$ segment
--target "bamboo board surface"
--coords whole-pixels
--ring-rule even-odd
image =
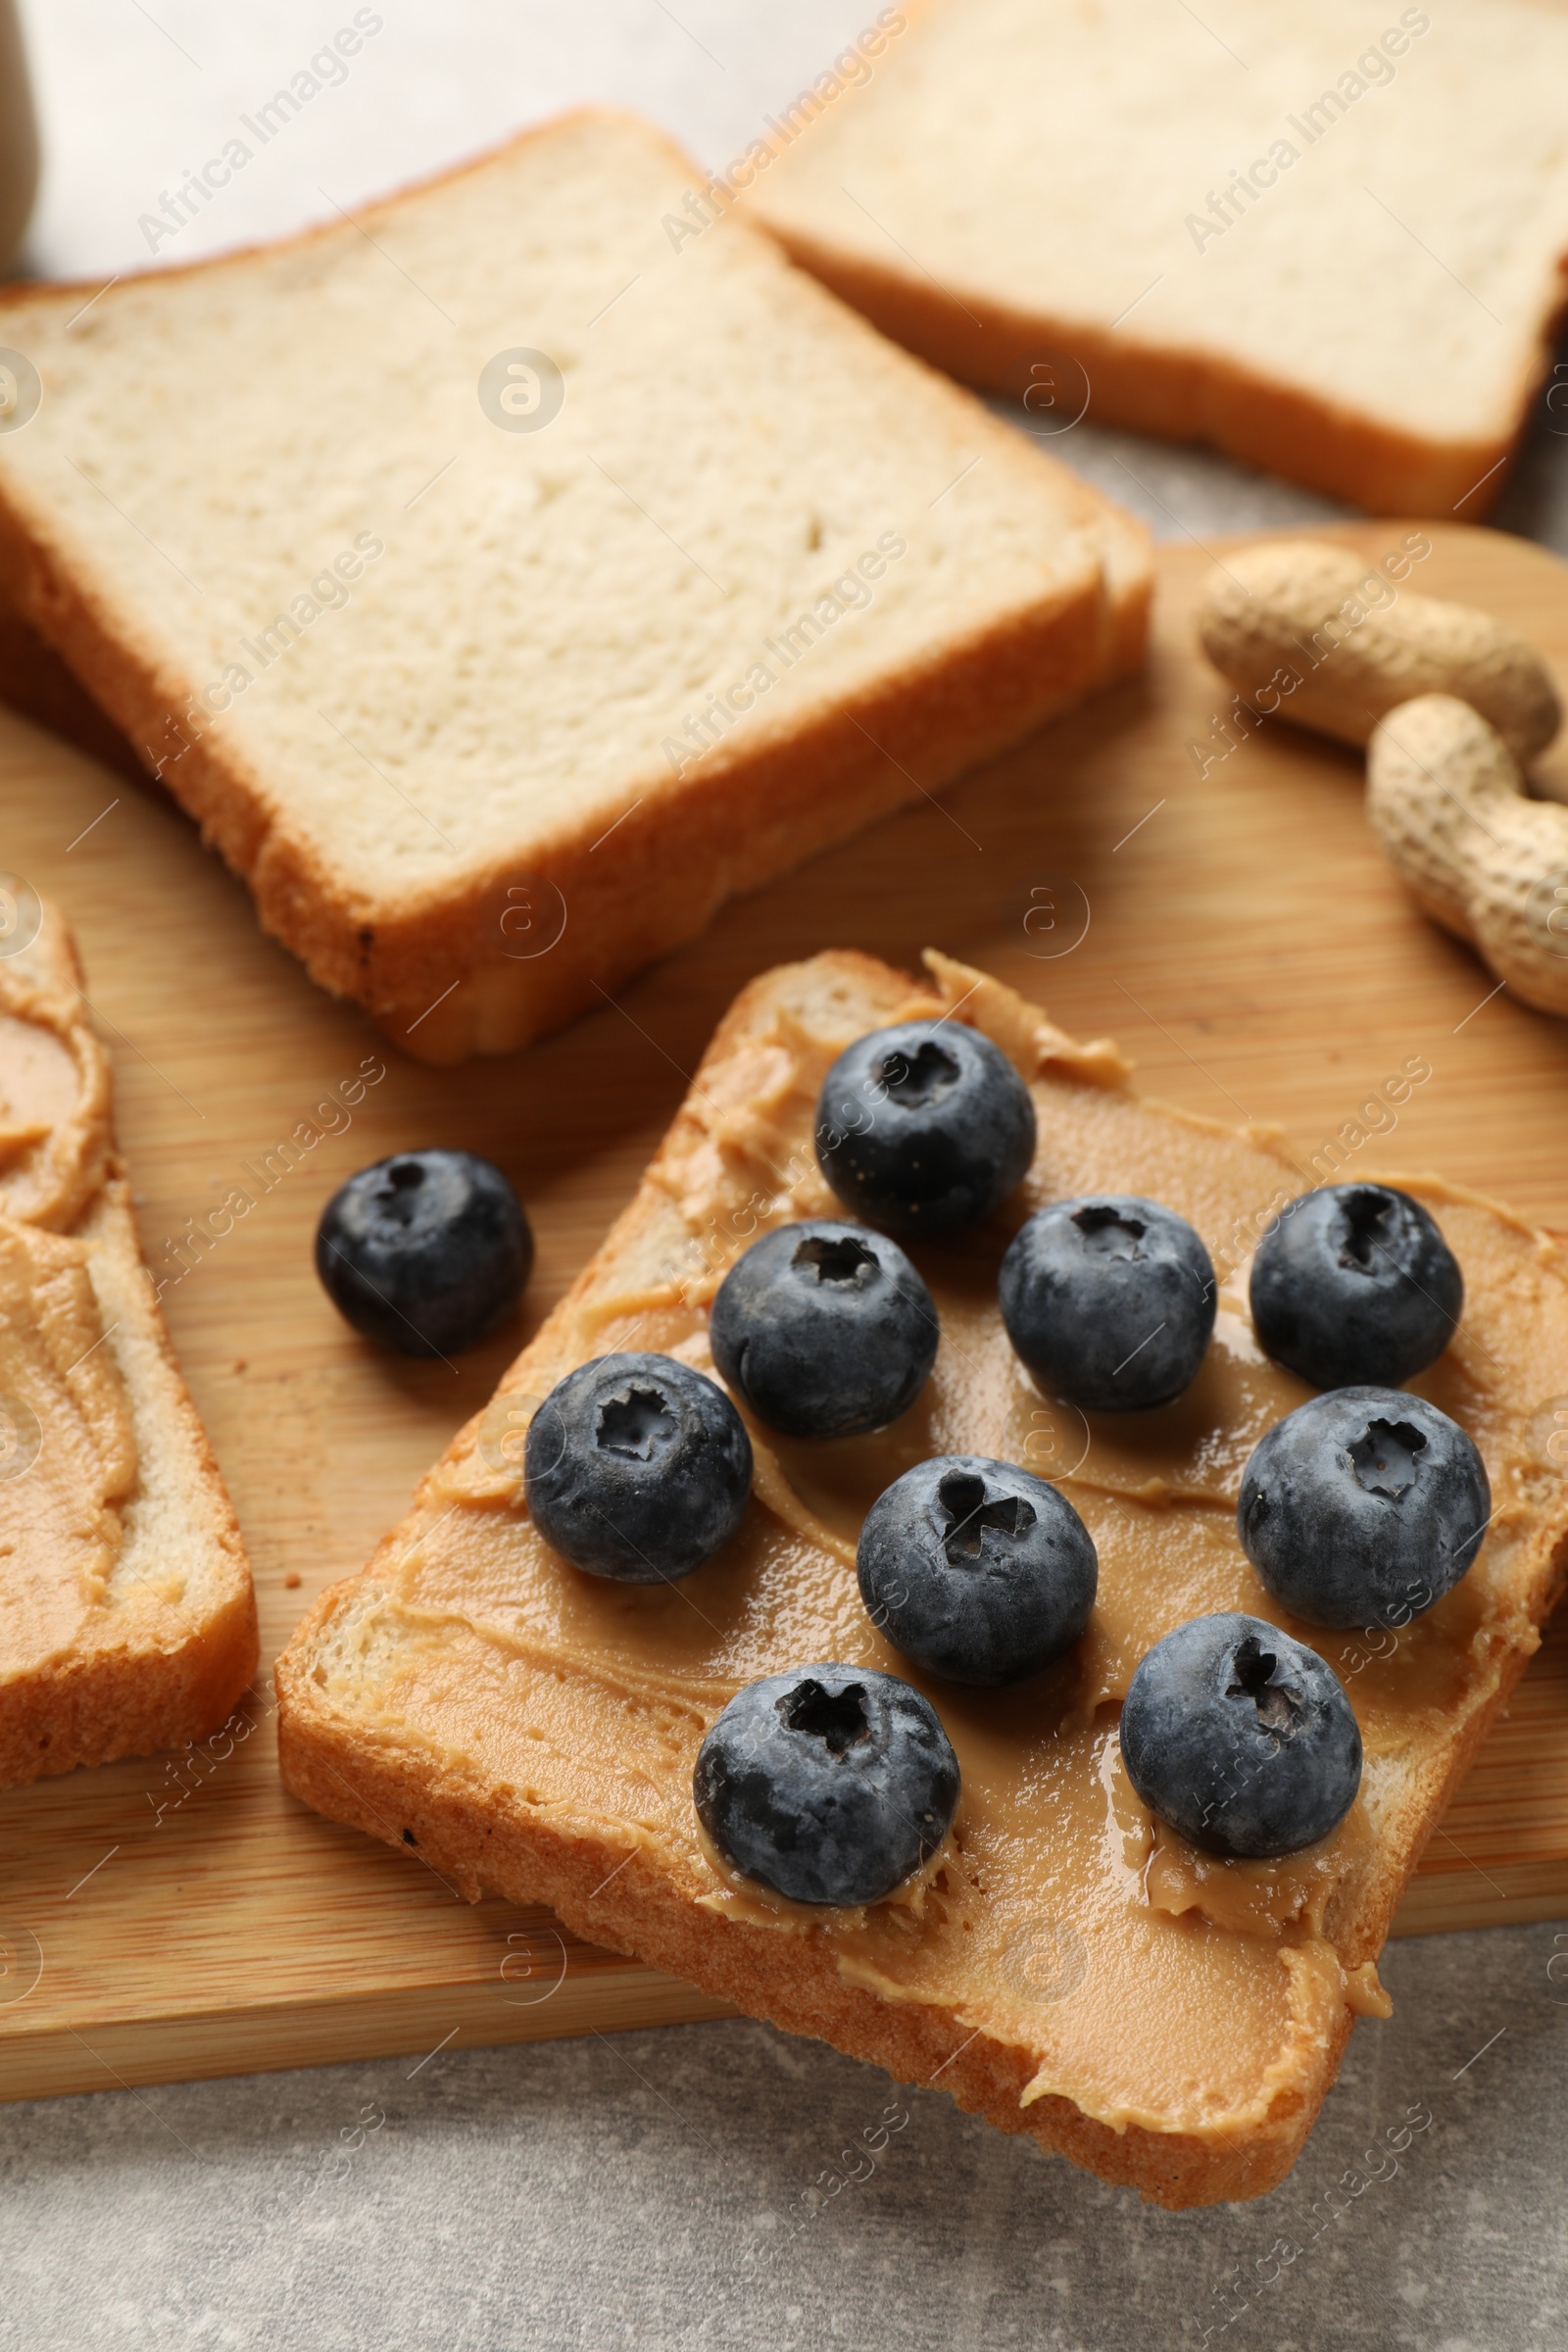
[[[1568,1026],[1529,1012],[1413,909],[1364,826],[1357,757],[1273,725],[1200,772],[1190,745],[1223,748],[1210,723],[1230,699],[1193,645],[1192,611],[1213,559],[1196,546],[1165,551],[1151,671],[968,779],[721,913],[707,935],[573,1028],[519,1056],[438,1072],[407,1060],[260,934],[247,896],[158,790],[128,783],[0,710],[0,862],[64,906],[86,960],[88,996],[114,1048],[120,1118],[149,1261],[167,1271],[170,1245],[238,1183],[259,1194],[257,1207],[165,1295],[173,1339],[236,1503],[258,1582],[266,1666],[240,1722],[192,1752],[118,1764],[0,1795],[0,2097],[32,2095],[724,2014],[723,2004],[559,1932],[546,1911],[462,1902],[425,1865],[312,1816],[275,1778],[270,1661],[319,1589],[360,1565],[458,1423],[475,1409],[623,1205],[717,1018],[744,980],[777,960],[849,944],[908,963],[928,942],[998,972],[1081,1035],[1114,1034],[1137,1059],[1143,1091],[1215,1116],[1277,1121],[1310,1154],[1412,1054],[1434,1065],[1374,1155],[1385,1166],[1436,1170],[1568,1227]],[[360,1164],[430,1142],[480,1150],[509,1169],[532,1214],[540,1251],[522,1324],[451,1367],[379,1357],[342,1327],[314,1282],[310,1241],[325,1197]],[[1435,1835],[1397,1924],[1403,1934],[1568,1914],[1568,1611]],[[1568,568],[1501,534],[1443,529],[1409,585],[1483,605],[1534,637],[1568,679]],[[274,1149],[306,1121],[331,1131],[285,1173]],[[1329,533],[1381,557],[1403,526],[1367,523]],[[1553,751],[1541,777],[1568,799],[1568,753]],[[350,1105],[342,1091],[367,1062],[385,1071]]]

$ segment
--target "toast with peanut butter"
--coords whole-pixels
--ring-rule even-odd
[[[14,953],[0,956],[0,1787],[184,1742],[212,1731],[251,1681],[258,1658],[257,1615],[249,1568],[229,1499],[174,1358],[137,1238],[125,1172],[114,1143],[110,1058],[87,1018],[74,949],[58,911],[29,899],[7,901]]]
[[[1313,1393],[1262,1352],[1248,1314],[1247,1266],[1272,1219],[1310,1183],[1280,1143],[1140,1100],[1113,1045],[1076,1043],[1004,985],[933,954],[922,981],[850,953],[768,972],[737,999],[630,1206],[480,1415],[460,1433],[363,1574],[324,1594],[277,1664],[281,1767],[289,1787],[323,1813],[417,1852],[468,1893],[549,1901],[579,1936],[640,1956],[790,2030],[819,2036],[1172,2208],[1251,2196],[1277,2185],[1300,2150],[1358,2014],[1388,2014],[1375,1965],[1402,1890],[1449,1794],[1531,1654],[1568,1563],[1568,1496],[1547,1449],[1568,1381],[1568,1265],[1556,1244],[1492,1203],[1424,1176],[1398,1179],[1434,1217],[1464,1274],[1465,1311],[1446,1350],[1408,1385],[1476,1441],[1496,1506],[1474,1565],[1437,1604],[1375,1641],[1299,1624],[1268,1599],[1237,1538],[1242,1471],[1259,1439]],[[935,1367],[913,1405],[879,1434],[820,1441],[781,1437],[743,1406],[755,1465],[744,1519],[721,1550],[677,1583],[626,1584],[580,1572],[547,1544],[527,1509],[522,1441],[540,1402],[573,1369],[619,1349],[661,1352],[714,1378],[709,1308],[724,1276],[759,1234],[836,1212],[814,1150],[818,1090],[850,1043],[905,1019],[966,1023],[998,1046],[1031,1090],[1039,1136],[1032,1166],[1000,1209],[956,1238],[906,1244],[940,1314]],[[698,1824],[692,1779],[704,1738],[742,1688],[819,1659],[901,1677],[935,1709],[962,1775],[956,1814],[931,1860],[885,1899],[846,1908],[785,1899],[728,1866]],[[1120,1761],[1118,1713],[1140,1661],[1178,1625],[1213,1612],[1245,1612],[1313,1644],[1344,1683],[1364,1749],[1358,1794],[1331,1833],[1283,1860],[1221,1858],[1186,1841],[1141,1802]],[[1099,1553],[1094,1613],[1069,1654],[1007,1689],[975,1690],[922,1672],[891,1646],[859,1596],[856,1546],[869,1505],[915,1463],[954,1452],[1028,1466],[1072,1501]],[[1013,1352],[997,1304],[998,1266],[1017,1228],[1046,1202],[1105,1190],[1162,1201],[1198,1228],[1219,1278],[1214,1333],[1192,1385],[1158,1410],[1086,1413],[1037,1389]]]

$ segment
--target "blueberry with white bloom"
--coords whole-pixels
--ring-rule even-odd
[[[534,1242],[515,1191],[500,1168],[476,1154],[443,1148],[395,1153],[355,1173],[332,1196],[319,1220],[315,1249],[316,1271],[337,1309],[354,1328],[385,1348],[419,1357],[446,1356],[474,1346],[514,1312],[531,1267]]]
[[[1291,1613],[1326,1628],[1398,1627],[1426,1610],[1460,1581],[1479,1552],[1492,1512],[1490,1482],[1479,1451],[1465,1431],[1439,1408],[1408,1391],[1372,1387],[1336,1389],[1306,1401],[1269,1430],[1253,1450],[1244,1472],[1237,1519],[1242,1544],[1269,1594]]]
[[[524,1487],[530,1514],[549,1544],[572,1564],[588,1573],[632,1584],[650,1584],[688,1576],[730,1541],[745,1515],[753,1471],[751,1440],[731,1400],[713,1381],[666,1354],[620,1351],[588,1361],[560,1382],[532,1416],[524,1446]]]
[[[828,1662],[800,1666],[744,1687],[723,1709],[701,1744],[693,1784],[697,1815],[713,1845],[731,1868],[792,1901],[820,1906],[856,1907],[883,1900],[938,1850],[954,1818],[961,1784],[957,1760],[931,1702],[902,1679],[868,1669]]]
[[[819,1092],[815,1145],[822,1174],[840,1200],[868,1223],[905,1237],[950,1234],[984,1217],[1013,1191],[1031,1164],[1036,1139],[1036,1116],[1030,1093],[1008,1057],[984,1034],[954,1020],[905,1022],[863,1036],[839,1055]]]
[[[1463,1307],[1464,1284],[1458,1263],[1431,1213],[1410,1196],[1390,1186],[1365,1183],[1321,1188],[1293,1200],[1257,1249],[1250,1279],[1250,1304],[1256,1335],[1269,1355],[1312,1385],[1324,1390],[1356,1385],[1398,1386],[1432,1363],[1449,1343]]]
[[[1198,1232],[1175,1211],[1145,1198],[1106,1194],[1052,1201],[1018,1230],[1003,1261],[998,1285],[1002,1314],[1013,1348],[1044,1389],[1084,1408],[1113,1411],[1149,1409],[1169,1402],[1190,1384],[1203,1358],[1216,1318],[1216,1288],[1213,1266]]]
[[[875,1624],[912,1663],[952,1682],[987,1687],[1008,1684],[1037,1671],[1063,1654],[1086,1629],[1099,1585],[1096,1544],[1075,1509],[1056,1488],[1016,1465],[984,1457],[953,1454],[929,1459],[906,1471],[879,1496],[864,1520],[857,1557],[860,1592]]]
[[[709,1336],[715,1365],[726,1382],[768,1427],[798,1438],[828,1438],[863,1434],[883,1428],[912,1404],[930,1373],[940,1336],[937,1310],[923,1280],[899,1245],[877,1232],[840,1221],[819,1218],[786,1226],[762,1236],[734,1263],[713,1300]]]
[[[1360,1735],[1345,1690],[1327,1662],[1306,1645],[1253,1616],[1229,1611],[1193,1619],[1170,1632],[1144,1656],[1132,1678],[1120,1717],[1121,1757],[1136,1792],[1155,1816],[1203,1850],[1232,1858],[1268,1858],[1288,1855],[1326,1838],[1346,1815],[1358,1792],[1363,1759]]]

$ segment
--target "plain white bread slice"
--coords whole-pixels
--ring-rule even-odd
[[[743,222],[717,219],[689,241],[671,235],[697,168],[634,118],[571,116],[453,175],[276,248],[115,285],[84,310],[81,293],[20,288],[0,300],[0,340],[25,355],[42,391],[36,415],[0,438],[0,565],[20,612],[57,650],[254,889],[263,918],[326,986],[362,1001],[410,1051],[435,1060],[516,1046],[702,925],[714,906],[1013,739],[1139,658],[1152,572],[1138,526],[865,326]]]
[[[743,202],[808,265],[898,339],[969,380],[1015,394],[1068,375],[1094,420],[1214,443],[1248,461],[1378,511],[1483,517],[1546,360],[1568,254],[1568,153],[1560,128],[1568,70],[1568,17],[1538,0],[1449,0],[1441,10],[1338,0],[1285,12],[1272,0],[1212,0],[1200,10],[1130,0],[937,0],[906,7],[854,86],[816,86],[773,120],[764,164],[750,150]]]

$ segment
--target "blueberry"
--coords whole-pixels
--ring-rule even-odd
[[[1313,1386],[1326,1390],[1354,1385],[1398,1386],[1435,1360],[1454,1334],[1464,1299],[1460,1268],[1430,1212],[1403,1192],[1371,1183],[1316,1189],[1289,1204],[1257,1250],[1250,1279],[1250,1307],[1258,1341],[1272,1357]]]
[[[1094,1541],[1073,1507],[1053,1485],[1010,1463],[955,1453],[918,1463],[881,1494],[865,1518],[858,1551],[858,1588],[874,1622],[912,1663],[956,1683],[992,1687],[1016,1681],[1056,1659],[1084,1633],[1099,1584]]]
[[[573,1565],[592,1574],[637,1585],[677,1579],[692,1573],[733,1537],[746,1511],[753,1466],[751,1442],[735,1407],[714,1382],[670,1356],[621,1351],[589,1361],[561,1381],[535,1412],[524,1441],[524,1482],[529,1511],[548,1542]]]
[[[319,1220],[315,1247],[316,1271],[337,1309],[356,1330],[383,1347],[416,1357],[445,1356],[474,1346],[515,1310],[533,1261],[533,1241],[526,1216],[509,1180],[492,1162],[467,1152],[432,1149],[396,1154],[358,1171],[331,1197]]]
[[[719,1373],[765,1424],[795,1438],[827,1438],[863,1434],[886,1427],[912,1403],[930,1373],[940,1336],[937,1309],[921,1277],[898,1244],[877,1233],[839,1221],[813,1220],[781,1228],[755,1242],[730,1269],[712,1301],[710,1342]]]
[[[973,1029],[946,1020],[907,1022],[863,1036],[836,1059],[818,1096],[815,1146],[822,1174],[838,1198],[866,1221],[895,1233],[921,1236],[951,1233],[987,1215],[1013,1190],[1031,1164],[1037,1126],[1032,1097],[1012,1064],[991,1040]]]
[[[1102,1195],[1054,1201],[1018,1231],[1004,1258],[999,1277],[1000,1308],[1014,1349],[1044,1388],[1086,1408],[1114,1411],[1145,1409],[1167,1403],[1185,1389],[1199,1370],[1213,1328],[1216,1310],[1215,1277],[1207,1251],[1190,1223],[1166,1207],[1138,1197]]]
[[[1270,1429],[1252,1451],[1243,1476],[1237,1522],[1242,1544],[1267,1592],[1293,1614],[1324,1627],[1396,1627],[1424,1612],[1458,1582],[1478,1554],[1492,1508],[1488,1474],[1469,1435],[1439,1408],[1410,1392],[1367,1386],[1335,1390],[1308,1400]]]
[[[694,1798],[700,1821],[718,1852],[734,1869],[790,1900],[816,1905],[858,1906],[881,1901],[937,1850],[951,1825],[960,1789],[959,1767],[937,1714],[923,1695],[899,1678],[862,1668],[823,1663],[797,1667],[747,1686],[722,1710],[702,1743],[694,1774]]]
[[[1176,1628],[1145,1655],[1134,1674],[1119,1718],[1121,1752],[1129,1778],[1142,1800],[1159,1819],[1207,1852],[1236,1857],[1278,1857],[1326,1838],[1347,1813],[1360,1787],[1361,1738],[1344,1689],[1332,1668],[1312,1649],[1259,1619],[1237,1612],[1199,1617]]]

